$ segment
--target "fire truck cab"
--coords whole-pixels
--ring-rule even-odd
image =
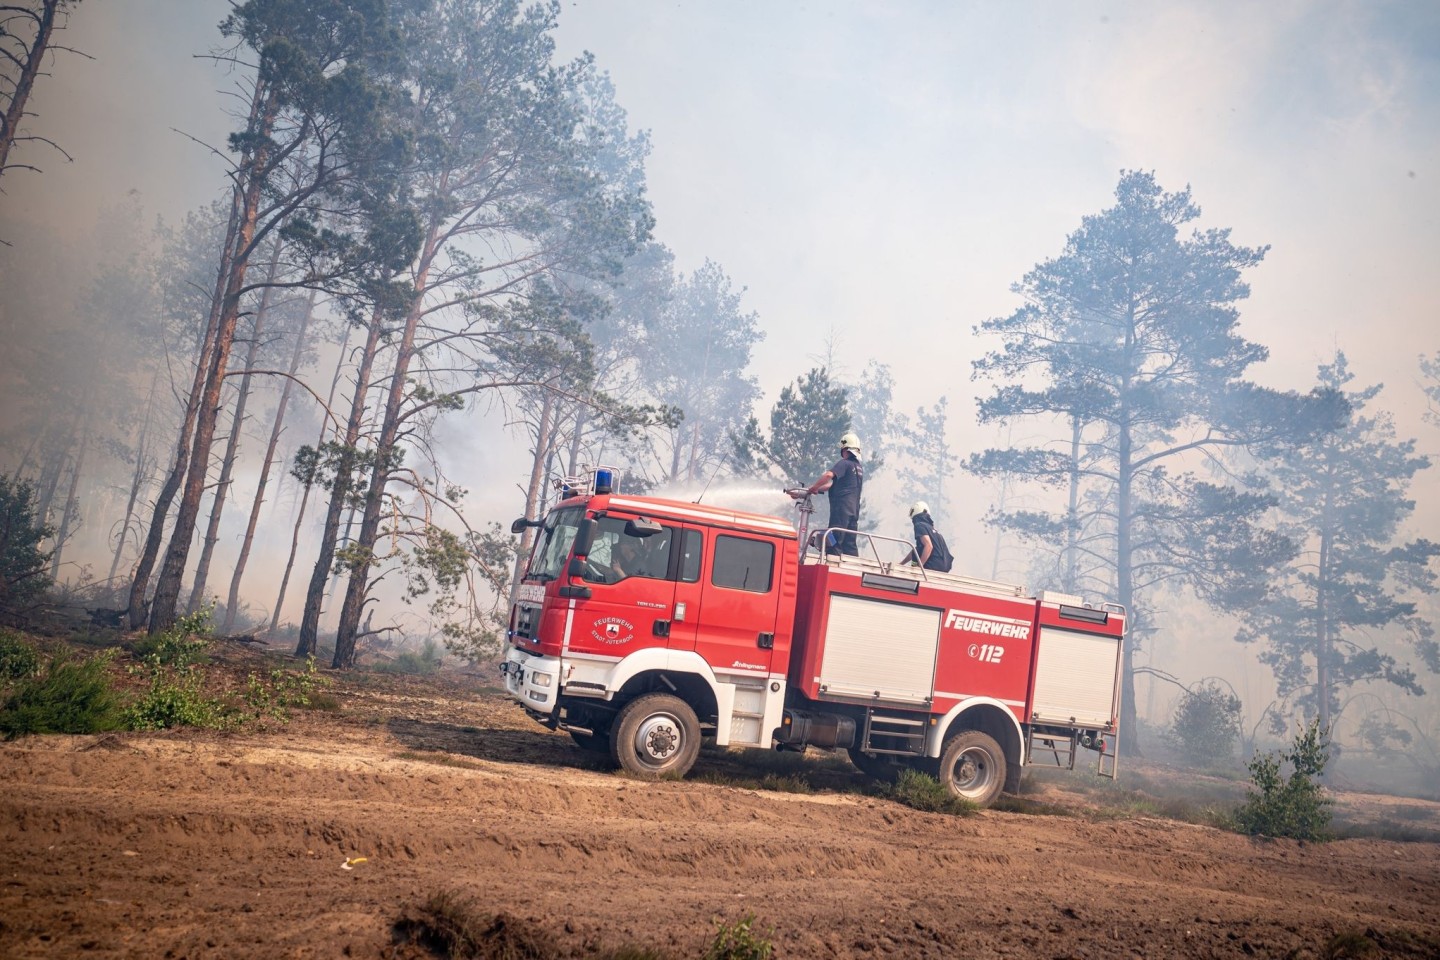
[[[826,552],[824,530],[811,535],[776,517],[678,501],[616,494],[602,470],[587,487],[563,498],[542,521],[516,520],[515,531],[535,525],[540,531],[515,596],[502,672],[507,690],[533,718],[638,776],[683,776],[694,765],[703,738],[720,745],[802,750],[807,746],[846,750],[862,771],[883,778],[911,766],[939,777],[956,794],[986,806],[1003,790],[1017,788],[1022,765],[1041,757],[1073,768],[1078,747],[1099,752],[1101,773],[1114,776],[1113,738],[1118,734],[1118,677],[1125,616],[1116,605],[1088,606],[1077,597],[1028,596],[1021,587],[931,571],[900,563],[909,544],[861,533],[861,557]]]

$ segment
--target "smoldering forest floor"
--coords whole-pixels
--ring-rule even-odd
[[[740,755],[706,750],[690,781],[643,783],[602,769],[564,735],[544,731],[479,678],[432,679],[362,675],[342,678],[329,692],[342,704],[338,712],[302,711],[287,725],[262,730],[26,738],[0,748],[0,957],[407,958],[433,955],[404,931],[436,893],[472,901],[478,915],[499,915],[557,956],[602,956],[628,947],[676,958],[702,955],[717,926],[752,915],[780,958],[965,957],[1440,957],[1440,844],[1357,838],[1322,844],[1259,840],[1155,816],[1098,812],[1083,776],[1027,778],[1025,795],[1049,813],[989,811],[967,818],[925,813],[856,790],[862,775],[837,760],[816,760],[782,776],[810,785],[808,794],[748,788],[738,778],[759,776]],[[1343,793],[1337,798],[1349,817],[1411,824],[1440,836],[1440,803]],[[255,655],[247,650],[225,654],[238,671]]]

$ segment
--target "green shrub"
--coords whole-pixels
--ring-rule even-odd
[[[288,709],[292,707],[312,707],[316,688],[330,683],[328,678],[317,674],[316,658],[312,655],[307,658],[304,671],[292,671],[276,668],[263,678],[253,673],[248,676],[244,700],[246,706],[255,719],[270,717],[285,722],[289,719]]]
[[[153,667],[171,667],[182,668],[208,662],[208,649],[211,643],[210,610],[206,608],[193,614],[180,617],[169,629],[142,638],[133,647],[136,658]]]
[[[438,671],[440,663],[440,655],[434,639],[427,639],[421,651],[405,651],[389,662],[376,664],[373,669],[378,672],[395,674],[418,675],[427,675]]]
[[[1236,745],[1241,735],[1241,701],[1222,683],[1212,680],[1185,691],[1176,707],[1171,727],[1163,737],[1176,747],[1183,760],[1202,767],[1224,767],[1233,764]]]
[[[895,783],[887,787],[884,795],[895,801],[918,810],[964,816],[972,815],[979,809],[975,804],[952,794],[946,786],[935,778],[916,770],[907,768],[901,771]]]
[[[51,658],[42,672],[18,681],[0,707],[0,732],[9,740],[27,734],[61,733],[66,734],[83,734],[119,729],[123,724],[121,700],[107,669],[112,659],[111,653],[83,659],[75,659],[66,651]]]
[[[748,914],[742,919],[729,924],[717,920],[717,933],[703,956],[704,960],[769,960],[774,948],[769,938],[773,935],[773,929],[758,935],[753,929],[755,918],[753,914]]]
[[[1330,838],[1329,828],[1333,801],[1325,796],[1318,780],[1329,760],[1328,730],[1321,731],[1318,719],[1299,729],[1291,748],[1254,757],[1248,765],[1253,786],[1244,804],[1234,812],[1235,829],[1247,834],[1322,842]],[[1281,775],[1281,763],[1290,765],[1289,777]]]
[[[21,636],[11,631],[0,630],[0,683],[34,677],[41,671],[42,659],[35,646]]]
[[[154,664],[150,667],[150,681],[148,689],[124,711],[125,725],[134,730],[156,730],[184,726],[224,730],[237,724],[238,719],[222,699],[207,695],[204,688],[205,676],[197,666],[176,667]]]

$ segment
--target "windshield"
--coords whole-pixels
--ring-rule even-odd
[[[527,579],[540,579],[546,582],[556,580],[562,573],[583,516],[583,508],[577,506],[554,511],[546,518],[542,532],[537,541],[526,575]]]

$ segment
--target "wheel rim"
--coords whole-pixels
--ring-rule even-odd
[[[978,746],[966,750],[957,758],[951,773],[951,780],[957,793],[966,799],[984,796],[991,788],[997,775],[994,759],[988,751]]]
[[[679,756],[684,746],[683,729],[678,718],[668,713],[657,713],[646,718],[637,728],[634,740],[635,752],[640,761],[651,768],[663,768]]]

